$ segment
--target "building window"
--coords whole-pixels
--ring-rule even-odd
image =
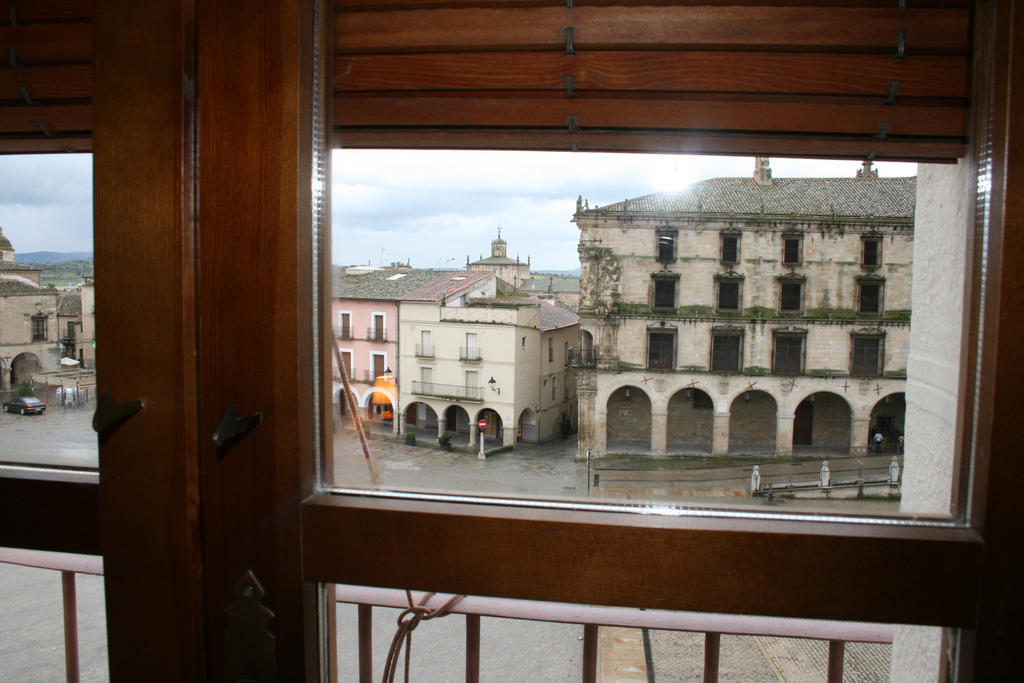
[[[344,339],[351,339],[353,336],[352,330],[351,313],[347,312],[340,312],[340,337]]]
[[[736,312],[741,311],[741,285],[742,279],[738,277],[721,277],[716,278],[717,290],[717,311]]]
[[[675,261],[675,250],[677,231],[673,230],[657,230],[657,262],[668,263]]]
[[[716,331],[712,333],[711,371],[716,372],[738,372],[741,368],[741,350],[742,332],[731,331]]]
[[[779,311],[783,313],[801,313],[803,310],[803,287],[804,281],[801,279],[780,279],[779,302]]]
[[[739,234],[727,234],[723,233],[721,236],[721,263],[726,264],[735,264],[739,262],[738,254],[739,248]]]
[[[548,361],[549,363],[553,362],[554,352],[553,339],[549,337],[548,352],[549,357]]]
[[[43,315],[36,315],[31,318],[31,323],[32,341],[46,341],[47,337],[47,316]]]
[[[802,262],[802,236],[798,235],[783,235],[783,245],[782,264],[791,266],[798,265]]]
[[[675,292],[676,278],[654,278],[654,296],[653,307],[664,309],[675,309]]]
[[[551,400],[554,401],[556,400],[556,395],[558,382],[558,378],[553,378],[551,388]]]
[[[881,265],[881,246],[882,248],[881,238],[875,237],[864,237],[862,240],[861,264],[867,268],[873,268]]]
[[[674,332],[659,332],[651,331],[648,335],[648,369],[672,369],[674,366],[674,345],[675,336]]]
[[[563,359],[564,367],[568,367],[568,343],[566,340],[563,344]]]
[[[851,374],[873,376],[882,374],[881,360],[882,356],[882,338],[878,336],[854,335],[852,339],[852,351]]]
[[[858,312],[862,314],[876,315],[882,313],[882,290],[883,282],[878,280],[871,281],[863,281],[858,284],[859,295],[858,300]]]
[[[773,372],[779,374],[799,374],[803,372],[804,334],[780,334],[776,333],[774,341],[773,366]]]
[[[465,371],[465,387],[472,389],[480,387],[479,380],[477,371]]]
[[[352,379],[352,351],[344,351],[344,349],[341,353],[343,365],[345,370],[346,376],[350,379]]]

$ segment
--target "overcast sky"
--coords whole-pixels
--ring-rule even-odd
[[[499,224],[511,257],[531,258],[533,269],[576,269],[578,232],[570,221],[579,194],[593,205],[604,205],[658,191],[677,190],[696,180],[720,176],[751,176],[755,162],[749,157],[715,157],[568,153],[388,151],[345,150],[335,152],[333,174],[333,262],[343,264],[383,264],[409,261],[416,267],[458,267],[488,254]],[[18,251],[92,251],[91,155],[44,155],[40,156],[0,156],[0,226]],[[831,162],[772,158],[774,177],[853,177],[860,164],[855,161]],[[915,164],[878,163],[881,176],[915,175]]]

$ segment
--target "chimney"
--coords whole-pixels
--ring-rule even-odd
[[[862,168],[857,170],[856,177],[859,178],[878,178],[878,171],[873,167],[873,163],[869,158],[862,163]]]
[[[755,157],[755,167],[753,177],[755,183],[760,186],[773,185],[770,164],[770,159],[767,157]]]

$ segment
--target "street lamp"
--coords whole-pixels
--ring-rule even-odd
[[[488,386],[492,392],[495,392],[500,395],[500,388],[496,387],[496,380],[492,377],[487,381]]]

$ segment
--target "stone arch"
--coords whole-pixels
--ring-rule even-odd
[[[884,452],[896,452],[898,440],[905,432],[905,415],[906,405],[904,392],[894,392],[880,398],[873,406],[870,417],[869,437],[874,448],[874,436],[876,432],[881,432],[883,438],[880,450]]]
[[[529,408],[525,408],[521,413],[517,425],[517,440],[527,442],[539,442],[538,416],[537,413]]]
[[[778,407],[775,398],[769,393],[759,390],[751,390],[739,393],[731,403],[729,427],[729,454],[773,454],[776,449],[777,414]]]
[[[14,388],[23,382],[30,381],[33,374],[39,372],[39,359],[35,354],[28,352],[24,352],[14,357],[11,364],[11,387]]]
[[[609,453],[618,452],[647,452],[651,451],[652,403],[647,393],[642,389],[633,385],[627,385],[617,389],[609,396],[606,406],[606,448]]]
[[[445,423],[444,428],[447,433],[461,433],[468,434],[470,430],[470,416],[466,409],[457,404],[452,404],[445,409],[444,414],[444,419]]]
[[[474,422],[478,422],[481,418],[487,421],[487,426],[482,435],[483,439],[491,439],[497,444],[502,444],[504,440],[503,427],[503,421],[500,414],[495,409],[485,407],[478,411],[474,418]]]
[[[8,382],[10,378],[7,373],[7,366],[3,358],[0,358],[0,390],[8,389]]]
[[[794,454],[799,449],[819,449],[840,450],[844,455],[849,453],[852,418],[852,410],[847,400],[842,396],[830,391],[817,391],[809,394],[798,404],[794,412],[793,441]]]
[[[438,415],[432,406],[422,401],[415,401],[404,408],[405,426],[410,427],[419,428],[436,431],[438,422]]]
[[[675,392],[668,401],[667,413],[666,448],[669,453],[691,453],[710,454],[712,450],[714,407],[713,400],[707,392],[692,386]]]

